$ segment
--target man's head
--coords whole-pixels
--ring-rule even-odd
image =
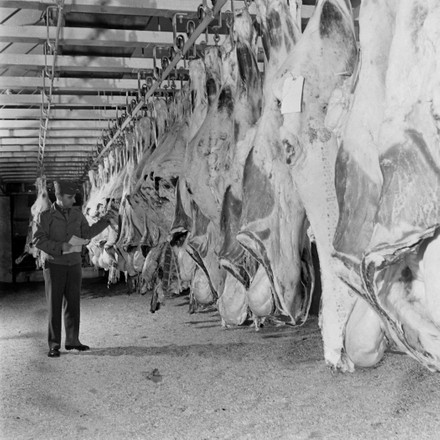
[[[77,186],[74,182],[68,181],[55,181],[54,184],[56,198],[58,204],[67,209],[71,208],[75,202],[75,197],[77,190]]]

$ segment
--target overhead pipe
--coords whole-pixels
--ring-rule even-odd
[[[84,180],[87,176],[88,170],[98,164],[101,158],[106,154],[134,117],[142,108],[145,100],[152,96],[169,74],[176,66],[182,58],[191,48],[195,44],[197,39],[205,30],[209,24],[221,10],[224,5],[226,4],[227,0],[217,0],[213,9],[206,9],[204,18],[191,35],[186,42],[182,50],[176,51],[176,54],[173,59],[162,73],[160,79],[156,81],[146,93],[144,99],[139,102],[128,117],[124,121],[102,150],[86,169],[83,176]]]

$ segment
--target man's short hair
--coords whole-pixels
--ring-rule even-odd
[[[54,181],[55,194],[61,196],[66,194],[69,195],[73,195],[77,194],[78,186],[75,182],[71,181],[64,181],[58,180],[60,181]]]

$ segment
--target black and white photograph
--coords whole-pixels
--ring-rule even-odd
[[[440,431],[440,0],[0,0],[0,440],[438,440]]]

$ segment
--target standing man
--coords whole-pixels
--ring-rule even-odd
[[[91,349],[79,341],[80,311],[80,297],[82,276],[81,259],[81,241],[85,244],[88,240],[103,231],[110,223],[110,219],[114,215],[109,213],[90,227],[79,207],[73,207],[77,190],[75,183],[66,181],[54,182],[56,200],[49,209],[42,212],[39,217],[33,239],[34,245],[44,253],[44,258],[43,270],[49,315],[48,340],[49,348],[48,357],[60,357],[62,310],[64,305],[64,322],[66,335],[65,346],[66,350],[73,350],[85,351]]]

